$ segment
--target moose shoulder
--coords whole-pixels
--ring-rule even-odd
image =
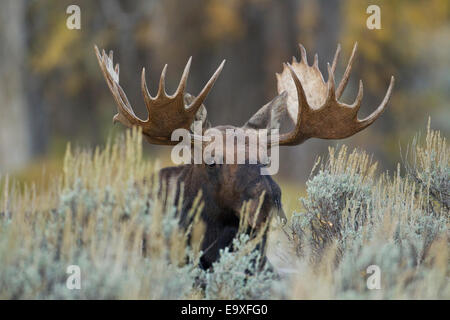
[[[225,164],[215,161],[217,156],[234,155],[240,150],[234,147],[231,150],[225,146],[219,155],[215,154],[213,159],[206,159],[200,164],[188,164],[162,169],[159,174],[160,180],[179,194],[183,193],[183,208],[180,213],[180,223],[185,226],[189,223],[187,214],[200,190],[204,204],[201,217],[207,227],[201,245],[203,252],[201,263],[204,268],[209,268],[218,257],[220,249],[230,246],[238,230],[243,206],[247,206],[249,217],[249,233],[258,230],[269,221],[272,216],[277,214],[285,218],[281,203],[281,192],[279,187],[269,175],[261,175],[262,160],[258,158],[254,161],[247,161],[243,164]],[[300,44],[301,54],[301,62],[293,60],[292,64],[286,63],[281,74],[277,74],[278,96],[264,106],[239,129],[240,134],[256,133],[261,130],[279,130],[280,119],[286,112],[295,124],[292,131],[278,135],[278,139],[267,141],[267,147],[298,145],[310,138],[333,139],[342,139],[357,133],[373,123],[384,112],[395,82],[393,77],[381,105],[370,115],[361,121],[357,116],[363,97],[363,87],[361,81],[355,103],[348,105],[339,101],[347,84],[357,48],[356,43],[343,76],[336,89],[334,75],[341,46],[338,46],[332,65],[328,64],[328,79],[326,83],[318,67],[318,58],[316,54],[312,67],[308,64],[305,49]],[[116,103],[118,111],[113,120],[118,121],[128,127],[138,126],[150,144],[174,145],[178,142],[171,140],[172,133],[179,128],[192,131],[194,140],[193,123],[198,120],[203,124],[201,134],[202,148],[207,147],[213,132],[224,132],[233,126],[219,126],[210,128],[205,107],[203,103],[218,77],[224,65],[224,61],[196,97],[185,92],[186,83],[191,63],[191,57],[185,68],[178,87],[173,95],[168,95],[165,90],[165,76],[167,65],[162,70],[157,96],[153,97],[149,94],[145,78],[145,68],[142,73],[142,91],[148,114],[147,120],[139,119],[135,114],[123,90],[119,84],[119,65],[114,66],[112,51],[108,56],[104,50],[101,54],[96,46],[96,54],[103,74]],[[266,237],[264,234],[260,247],[264,249]],[[245,140],[246,148],[250,147],[250,140]]]

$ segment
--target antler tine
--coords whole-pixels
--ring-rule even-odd
[[[301,53],[301,58],[303,63],[307,65],[308,65],[307,56],[306,50],[304,46],[301,44],[299,44],[299,46]]]
[[[115,70],[119,70],[118,63],[113,70],[113,61],[112,59],[113,55],[111,51],[108,57],[103,49],[102,53],[101,55],[97,46],[95,46],[95,50],[98,61],[108,86],[109,87],[118,108],[119,113],[114,116],[113,119],[114,122],[122,120],[123,123],[129,127],[136,125],[142,125],[143,121],[136,117],[128,100],[125,93],[121,87],[118,82],[119,78],[119,74]]]
[[[226,61],[224,59],[218,68],[212,76],[199,94],[192,102],[187,108],[188,112],[195,114],[198,110],[214,85],[221,72]]]
[[[299,123],[301,118],[301,111],[302,111],[309,108],[309,106],[307,100],[306,95],[300,80],[290,64],[288,63],[286,64],[290,71],[292,79],[293,79],[297,90],[298,99],[299,103],[299,111],[297,115],[297,123]]]
[[[314,61],[313,66],[316,68],[318,68],[318,54],[316,53],[314,57]]]
[[[359,87],[357,95],[355,100],[351,107],[354,111],[355,115],[356,116],[360,108],[362,102],[363,94],[363,83],[361,79],[359,82]]]
[[[174,96],[179,95],[179,94],[184,95],[184,89],[185,91],[187,81],[189,74],[192,59],[192,55],[188,60],[188,61],[183,72],[179,85],[174,95]]]
[[[279,145],[295,145],[306,138],[302,136],[301,131],[301,118],[304,112],[307,112],[310,108],[307,101],[306,95],[300,80],[292,67],[289,63],[283,63],[289,70],[296,87],[298,99],[298,107],[297,120],[295,124],[295,128],[291,132],[281,135],[279,141]]]
[[[391,78],[390,83],[385,96],[383,100],[377,109],[370,115],[364,119],[362,120],[358,120],[360,127],[358,131],[363,129],[370,125],[383,113],[386,108],[388,102],[392,93],[393,88],[395,83],[395,79],[392,75]]]
[[[156,97],[151,96],[149,92],[148,87],[146,81],[145,68],[143,68],[141,76],[141,90],[143,94],[146,106],[149,112],[151,107],[152,102],[153,102],[159,98],[165,98],[163,97],[174,98],[178,96],[183,98],[190,69],[192,58],[190,56],[184,70],[179,84],[177,89],[173,95],[168,95],[165,90],[165,79],[167,67],[167,63],[164,67],[161,74],[158,91]]]
[[[358,44],[359,43],[355,42],[351,55],[342,79],[340,83],[336,92],[336,96],[338,100],[342,95],[345,89],[348,82],[351,71],[355,56]]]
[[[339,57],[341,50],[341,45],[339,44],[338,43],[337,47],[333,61],[332,66],[332,72],[334,73],[336,69],[337,65],[337,61]]]
[[[124,116],[129,122],[129,126],[139,125],[143,125],[145,122],[140,119],[135,115],[130,103],[126,95],[123,90],[118,83],[114,82],[114,89],[113,94],[116,99],[119,109],[119,113],[113,117],[113,122],[120,121],[120,115]]]
[[[145,66],[142,70],[141,79],[141,90],[144,97],[144,101],[147,109],[147,111],[149,111],[151,107],[151,104],[154,99],[149,92],[148,87],[146,81],[146,71]]]
[[[335,84],[334,74],[332,68],[329,63],[327,63],[328,77],[328,91],[326,103],[325,105],[331,101],[335,100],[336,99]]]
[[[157,98],[166,97],[167,95],[165,89],[165,81],[166,73],[168,65],[166,63],[161,73],[160,79],[159,86],[157,94]]]
[[[148,89],[147,82],[146,84],[145,68],[143,68],[141,79],[141,89],[144,96],[144,99],[148,110],[150,110],[152,101],[156,100],[157,98],[166,97],[173,98],[180,95],[182,97],[184,96],[184,92],[186,85],[188,77],[192,59],[192,57],[190,57],[186,65],[184,70],[179,84],[177,89],[173,95],[167,95],[165,88],[165,79],[167,68],[167,63],[163,68],[160,79],[158,92],[156,97],[152,97]]]

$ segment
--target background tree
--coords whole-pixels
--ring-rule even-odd
[[[24,84],[26,68],[25,64],[27,55],[24,35],[27,31],[25,27],[25,2],[20,0],[18,1],[7,1],[3,3],[0,12],[0,41],[1,45],[0,50],[0,74],[0,174],[13,169],[19,168],[25,164],[30,160],[31,152],[31,135],[27,107],[25,86]]]
[[[312,54],[319,53],[321,71],[326,71],[326,62],[331,61],[337,44],[342,43],[342,61],[349,57],[354,41],[359,43],[358,56],[348,88],[343,97],[344,101],[352,101],[356,95],[358,79],[364,79],[365,91],[362,114],[367,114],[380,102],[391,74],[396,76],[396,87],[387,113],[370,129],[344,141],[351,147],[360,146],[375,154],[384,168],[394,169],[399,153],[399,143],[405,143],[417,128],[422,128],[430,114],[438,129],[444,133],[450,130],[449,98],[450,10],[447,0],[414,1],[376,1],[381,10],[381,30],[369,30],[366,26],[367,8],[373,1],[253,0],[193,0],[188,2],[180,0],[138,0],[134,1],[114,0],[85,1],[62,0],[18,1],[7,0],[2,15],[1,37],[10,39],[11,44],[1,48],[0,83],[9,85],[10,90],[2,85],[1,111],[1,123],[8,122],[1,126],[0,150],[10,150],[10,134],[25,141],[17,149],[25,160],[31,156],[60,159],[67,142],[93,145],[104,143],[107,137],[122,128],[110,126],[114,105],[102,79],[93,52],[94,44],[114,50],[121,65],[121,80],[139,116],[146,117],[140,92],[140,74],[142,67],[146,67],[150,91],[155,93],[161,70],[168,62],[167,88],[174,91],[188,57],[193,56],[192,70],[187,90],[195,95],[223,58],[227,63],[214,89],[205,102],[213,124],[225,123],[240,124],[276,94],[275,73],[282,71],[282,63],[300,54],[296,43],[302,42]],[[307,176],[317,154],[322,154],[334,141],[311,140],[296,150],[281,150],[284,163],[280,176],[301,181]],[[67,30],[66,25],[66,7],[72,4],[80,5],[82,17],[81,30]],[[156,155],[168,148],[146,147],[147,154]],[[343,61],[338,65],[337,76],[339,80],[345,65]],[[15,70],[16,76],[10,78],[5,70]],[[5,93],[12,102],[23,106],[13,108]],[[286,130],[292,125],[286,120]],[[21,161],[10,161],[20,166]]]

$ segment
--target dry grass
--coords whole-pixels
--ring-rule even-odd
[[[0,177],[1,190],[0,201],[0,299],[55,299],[155,299],[216,298],[249,299],[253,298],[326,299],[356,298],[361,299],[393,299],[450,298],[448,240],[449,212],[447,204],[449,168],[449,150],[444,138],[429,128],[424,143],[416,139],[404,161],[408,174],[401,174],[400,168],[393,178],[386,174],[376,177],[376,164],[363,150],[350,152],[344,147],[338,151],[331,149],[328,158],[319,162],[307,186],[306,194],[293,185],[284,189],[284,206],[290,220],[286,227],[272,226],[269,257],[281,279],[275,278],[270,270],[256,271],[252,263],[261,257],[252,250],[255,243],[242,236],[238,239],[236,252],[224,251],[213,271],[205,272],[196,267],[199,254],[198,245],[204,229],[198,219],[192,226],[193,240],[188,243],[185,231],[178,228],[176,214],[180,205],[169,191],[167,205],[155,194],[159,184],[154,175],[159,166],[143,159],[140,132],[129,132],[120,140],[93,151],[73,151],[68,147],[62,172],[53,175],[42,184],[19,184],[6,177]],[[66,289],[66,267],[79,264],[82,272],[82,290]],[[369,290],[366,285],[368,265],[379,265],[381,272],[381,290]],[[199,196],[190,213],[195,217],[203,205]]]
[[[103,150],[97,149],[93,152],[81,151],[73,155],[69,145],[64,162],[63,173],[53,178],[48,188],[40,189],[34,185],[21,187],[3,178],[2,214],[0,226],[0,298],[170,298],[196,297],[192,288],[194,278],[188,276],[192,268],[185,263],[186,239],[185,232],[178,229],[178,225],[173,222],[177,204],[169,202],[167,209],[158,197],[147,197],[155,192],[157,181],[149,179],[155,170],[154,165],[142,160],[141,135],[128,132],[124,141],[106,146]],[[68,291],[65,286],[67,265],[79,265],[83,273],[83,290]],[[177,276],[185,286],[168,291],[165,281]],[[142,239],[146,240],[145,253],[142,247]],[[186,274],[180,276],[181,270]]]

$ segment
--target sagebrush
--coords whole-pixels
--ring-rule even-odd
[[[286,226],[272,225],[268,259],[273,263],[261,269],[257,267],[263,255],[254,249],[256,243],[243,233],[234,241],[233,250],[225,249],[211,270],[205,271],[198,267],[200,252],[198,246],[203,230],[201,222],[197,218],[187,232],[179,227],[177,217],[179,206],[169,194],[167,204],[158,193],[157,166],[143,159],[140,132],[129,132],[118,141],[92,151],[74,151],[68,146],[62,173],[46,185],[19,185],[7,177],[1,177],[2,190],[0,200],[0,299],[275,299],[282,298],[395,299],[450,298],[448,253],[449,229],[449,149],[444,138],[429,127],[424,141],[418,138],[414,140],[396,173],[376,175],[376,163],[361,149],[349,152],[345,146],[337,150],[331,148],[327,159],[319,162],[307,184],[307,197],[300,199],[298,208]],[[82,289],[70,291],[66,286],[69,265],[78,265],[82,273]],[[371,265],[377,265],[381,271],[381,290],[369,290],[366,283],[368,276],[366,272]],[[202,202],[200,194],[191,210],[194,217],[201,208]]]

